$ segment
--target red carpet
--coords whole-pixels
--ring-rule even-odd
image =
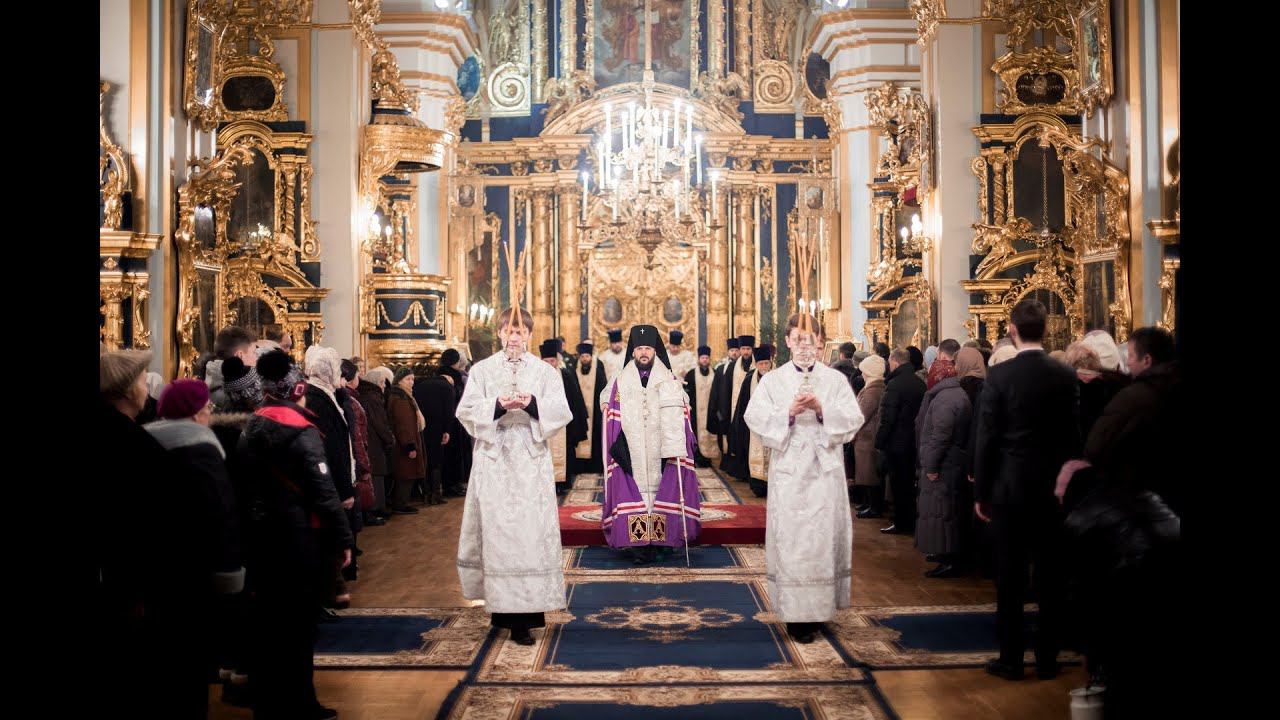
[[[704,522],[697,543],[704,545],[743,544],[764,544],[765,538],[766,505],[705,505],[704,508],[714,508],[733,513],[734,517],[716,521]],[[564,546],[606,545],[599,521],[589,522],[572,517],[574,513],[590,510],[599,510],[599,505],[585,506],[559,507],[561,541]]]

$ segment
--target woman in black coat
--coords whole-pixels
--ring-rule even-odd
[[[331,467],[317,426],[318,416],[306,409],[302,379],[284,351],[272,351],[260,358],[257,366],[265,394],[264,403],[246,425],[238,451],[252,474],[254,525],[257,657],[253,679],[256,697],[255,718],[336,717],[336,713],[318,704],[313,681],[313,659],[317,620],[316,609],[328,600],[333,590],[335,555],[344,566],[350,562],[354,539],[332,478]]]

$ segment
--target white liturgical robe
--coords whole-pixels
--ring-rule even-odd
[[[782,622],[824,622],[831,619],[837,609],[850,606],[852,546],[852,522],[843,461],[843,445],[851,440],[864,421],[846,376],[817,362],[810,381],[822,407],[822,419],[808,409],[789,422],[789,408],[804,378],[796,366],[789,362],[763,376],[751,396],[744,415],[745,424],[760,437],[769,454],[766,535],[767,586],[771,604]]]
[[[475,440],[472,469],[464,506],[457,563],[464,598],[484,601],[489,613],[521,613],[538,612],[566,608],[560,536],[551,451],[547,442],[572,420],[560,372],[529,352],[524,354],[516,377],[519,390],[536,398],[537,419],[523,410],[508,411],[495,418],[498,398],[510,394],[512,373],[505,355],[500,352],[475,364],[456,412],[459,422]]]

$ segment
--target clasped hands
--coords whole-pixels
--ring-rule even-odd
[[[498,398],[499,405],[505,410],[509,411],[514,410],[522,410],[528,407],[532,397],[529,393],[519,393],[513,396],[502,396]]]
[[[816,413],[822,413],[822,406],[816,395],[812,393],[801,393],[794,398],[789,410],[789,416],[793,418],[808,410],[812,410]]]

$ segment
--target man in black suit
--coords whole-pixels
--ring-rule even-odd
[[[416,379],[413,386],[413,397],[426,422],[426,427],[421,433],[423,446],[426,450],[428,470],[424,488],[424,499],[428,505],[446,504],[443,488],[443,470],[448,457],[448,447],[454,436],[448,431],[452,429],[456,406],[453,386],[443,375],[434,374],[429,376]]]
[[[1071,369],[1049,358],[1041,345],[1048,313],[1041,302],[1026,298],[1013,308],[1008,331],[1019,354],[989,369],[980,401],[974,463],[975,513],[991,525],[996,557],[998,605],[996,622],[1001,656],[988,662],[986,672],[1012,681],[1023,677],[1023,606],[1027,588],[1028,564],[1034,565],[1033,577],[1040,609],[1035,651],[1037,675],[1045,680],[1058,674],[1057,654],[1061,644],[1063,573],[1061,566],[1062,513],[1053,494],[1058,470],[1080,450],[1076,376]]]
[[[887,534],[913,534],[916,521],[916,504],[915,475],[916,453],[915,420],[926,391],[926,383],[917,376],[907,350],[900,348],[889,354],[890,371],[881,403],[880,422],[875,441],[875,449],[885,455],[893,497],[893,523],[880,531]]]

